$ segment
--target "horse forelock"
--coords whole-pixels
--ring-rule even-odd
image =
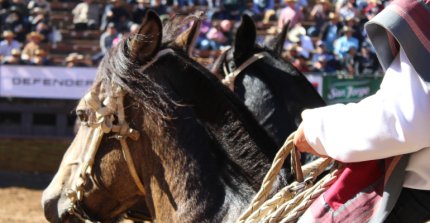
[[[135,103],[131,103],[146,115],[156,117],[154,121],[158,128],[167,128],[172,117],[173,111],[178,104],[171,99],[165,89],[155,80],[154,76],[155,74],[147,73],[145,69],[141,69],[146,65],[131,60],[128,54],[127,38],[118,43],[104,58],[100,64],[98,69],[97,78],[94,86],[97,87],[107,95],[112,94],[112,85],[118,85],[125,90]]]
[[[141,67],[146,65],[131,60],[129,53],[129,40],[134,38],[151,39],[139,34],[132,34],[119,42],[103,59],[98,70],[98,77],[96,82],[106,82],[115,83],[119,85],[132,95],[137,100],[143,104],[145,109],[149,109],[148,112],[155,113],[166,119],[170,118],[171,109],[176,103],[172,101],[165,93],[162,86],[157,83],[152,76],[142,71]],[[179,16],[175,19],[170,20],[163,28],[163,33],[162,44],[159,50],[160,51],[169,47],[176,51],[176,53],[185,55],[185,52],[182,52],[172,44],[177,36],[184,30],[183,28],[193,22],[194,22],[203,18],[196,14],[197,15]],[[151,104],[154,106],[145,106]]]

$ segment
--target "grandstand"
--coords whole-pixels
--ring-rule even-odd
[[[69,54],[75,52],[85,55],[93,55],[100,52],[99,42],[102,31],[98,30],[87,30],[77,31],[73,29],[73,16],[71,12],[76,5],[82,1],[76,0],[72,0],[64,2],[60,0],[52,0],[50,3],[51,12],[50,13],[50,25],[57,33],[57,37],[60,41],[48,42],[42,43],[42,48],[48,51],[51,59],[55,65],[62,65]],[[211,64],[216,57],[220,54],[220,50],[203,50],[195,49],[194,54],[198,60],[204,64]],[[258,27],[258,35],[263,36],[272,35],[273,33],[269,29],[277,25],[275,21],[270,21],[266,23],[259,23]],[[206,7],[200,7],[198,8],[190,8],[186,10],[178,10],[178,13],[190,13],[196,10],[206,10]],[[310,26],[313,21],[304,21],[305,26]],[[251,8],[252,1],[248,0],[247,6]],[[97,2],[102,5],[105,5],[104,1],[98,0]],[[127,4],[128,11],[131,11],[131,5]],[[216,23],[220,21],[213,20],[212,22]],[[149,8],[149,3],[147,3]]]
[[[50,53],[50,57],[55,64],[60,65],[64,62],[66,57],[73,52],[78,52],[84,55],[93,55],[100,52],[99,42],[102,31],[98,30],[87,30],[77,31],[73,29],[73,16],[71,12],[76,5],[82,1],[76,0],[72,0],[68,2],[62,2],[58,0],[54,0],[50,3],[51,9],[50,20],[51,24],[61,36],[61,41],[45,43],[41,46]],[[195,49],[194,54],[202,63],[210,64],[221,52],[217,50],[201,50]],[[130,4],[127,9],[131,10]]]
[[[103,32],[99,29],[85,30],[74,30],[73,17],[71,12],[81,0],[53,0],[49,2],[50,6],[49,19],[48,23],[55,35],[48,41],[41,43],[41,48],[48,52],[53,66],[0,66],[0,136],[17,136],[36,137],[43,136],[66,137],[73,135],[73,130],[75,117],[73,110],[76,105],[76,100],[83,95],[66,95],[73,93],[69,88],[53,88],[56,86],[36,86],[31,83],[59,83],[66,82],[72,77],[79,79],[76,83],[90,82],[95,74],[96,62],[89,66],[84,64],[85,68],[77,67],[71,69],[65,66],[65,61],[71,53],[77,53],[81,55],[90,57],[100,52],[100,38]],[[307,76],[318,89],[325,99],[329,99],[328,103],[356,101],[362,98],[334,98],[326,93],[333,91],[332,87],[336,87],[334,83],[345,81],[345,86],[354,86],[353,78],[361,79],[357,83],[357,87],[362,88],[370,94],[379,86],[380,76],[376,76],[374,70],[367,74],[365,81],[357,70],[349,70],[348,79],[336,77],[336,75],[344,72],[345,67],[337,66],[331,76],[321,67],[315,69],[315,65],[320,64],[320,59],[330,57],[333,52],[328,52],[313,62],[314,58],[308,57],[309,72]],[[277,27],[276,14],[275,17],[266,21],[256,20],[257,34],[263,39],[276,33]],[[206,49],[196,48],[193,53],[195,58],[201,63],[208,66],[219,56],[221,49]],[[285,47],[285,58],[295,66],[295,62],[303,57],[298,51],[294,56],[292,51],[304,47],[294,44]],[[19,86],[11,93],[4,87],[5,81],[20,81],[20,79],[13,79],[13,75],[22,75],[18,78],[31,77],[27,79],[22,79],[22,83],[27,83],[26,87]],[[319,47],[322,41],[321,36],[311,36],[310,38],[317,50],[309,52],[311,56],[316,53],[322,54]],[[190,13],[196,10],[205,10],[207,7],[185,7],[180,10],[175,7],[171,13]],[[305,30],[309,30],[316,24],[306,13],[302,25]],[[352,68],[358,67],[356,58],[351,57],[345,62],[351,62]],[[220,24],[220,19],[213,16],[208,25]],[[85,92],[87,86],[76,86],[75,92]],[[339,28],[348,25],[345,18],[338,23]],[[93,0],[103,7],[108,1],[103,0]],[[309,0],[309,5],[305,11],[309,11],[316,2]],[[282,9],[282,4],[277,0],[275,9]],[[247,0],[248,9],[254,4],[251,0]],[[328,14],[338,10],[333,6]],[[131,11],[132,5],[126,4],[127,9]],[[334,89],[338,92],[343,92],[345,89]],[[237,25],[240,21],[232,21]],[[338,65],[343,61],[335,61]],[[339,32],[337,38],[343,34]],[[331,82],[333,86],[326,84]],[[332,56],[333,60],[338,59]],[[365,38],[360,41],[365,42]]]

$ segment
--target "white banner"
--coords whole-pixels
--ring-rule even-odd
[[[92,84],[96,74],[96,68],[80,68],[76,67],[72,68],[62,67],[57,67],[21,66],[8,66],[2,65],[0,68],[0,97],[40,98],[57,99],[80,99],[85,94]]]

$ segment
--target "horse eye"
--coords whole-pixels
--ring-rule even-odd
[[[77,110],[76,109],[76,114],[81,122],[85,122],[88,121],[88,117],[86,111],[81,109]]]

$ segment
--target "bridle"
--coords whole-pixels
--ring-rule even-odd
[[[101,103],[98,97],[98,92],[93,90],[86,94],[83,99],[86,104],[90,106],[90,109],[94,111],[96,115],[96,122],[83,122],[80,124],[90,128],[91,140],[86,154],[78,172],[73,182],[76,183],[67,192],[66,194],[71,203],[70,207],[68,209],[68,213],[77,217],[84,221],[87,220],[93,221],[83,207],[82,203],[84,196],[84,187],[88,179],[92,177],[93,173],[93,166],[95,157],[104,134],[110,133],[114,133],[113,138],[119,140],[124,158],[125,158],[129,171],[135,184],[142,195],[147,195],[142,182],[137,173],[126,139],[129,138],[135,141],[139,139],[140,134],[129,126],[125,119],[123,101],[125,94],[122,88],[112,84],[112,95],[108,96]]]
[[[258,53],[254,54],[243,63],[236,69],[229,69],[229,68],[226,61],[227,55],[224,59],[223,64],[222,62],[223,70],[223,71],[225,75],[224,79],[222,81],[223,84],[227,86],[230,90],[234,91],[234,85],[236,77],[244,70],[249,66],[255,62],[269,55],[267,52],[263,51]],[[226,55],[229,53],[227,50]]]
[[[129,171],[136,186],[142,195],[146,197],[146,191],[137,173],[126,139],[129,138],[136,141],[140,138],[140,133],[129,126],[125,119],[125,115],[123,102],[125,94],[124,89],[111,82],[112,94],[108,96],[101,102],[99,99],[99,92],[95,90],[88,92],[83,99],[85,103],[89,105],[91,110],[96,114],[96,122],[82,122],[81,125],[91,128],[90,130],[91,140],[90,144],[79,171],[74,180],[75,184],[66,192],[66,194],[71,204],[67,211],[68,213],[77,217],[81,220],[86,222],[88,221],[95,222],[84,209],[82,203],[84,196],[84,187],[87,180],[93,177],[92,166],[93,166],[95,157],[104,134],[110,133],[114,133],[113,138],[119,140],[122,152],[127,164]],[[142,67],[138,69],[138,72],[142,72],[155,63],[161,56],[174,52],[172,49],[167,48],[159,51],[152,59]],[[150,221],[154,219],[145,215],[133,210],[128,210],[125,215],[125,218],[140,221]]]

